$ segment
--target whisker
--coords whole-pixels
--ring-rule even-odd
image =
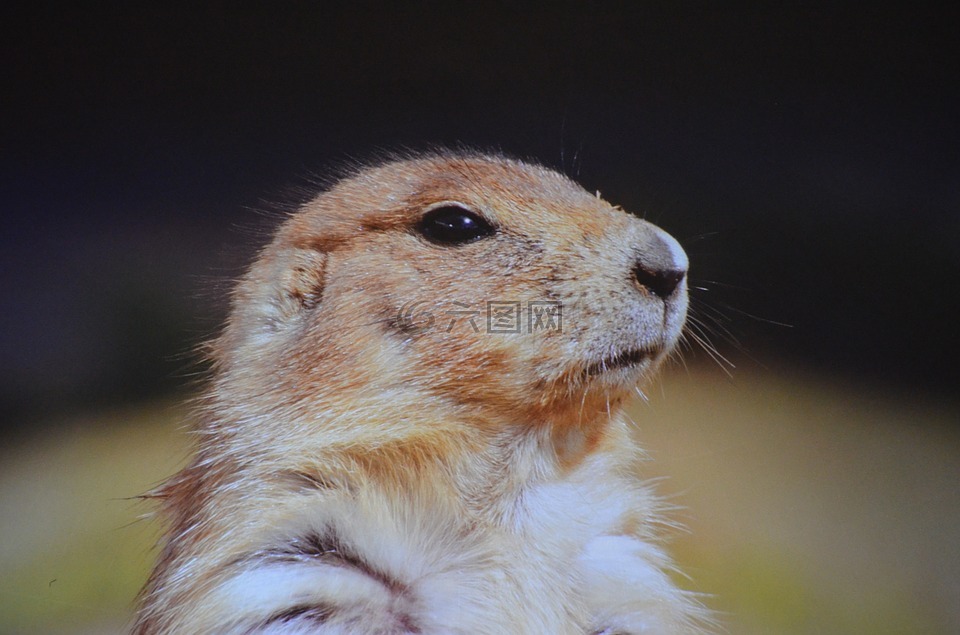
[[[704,334],[696,332],[701,328],[696,323],[689,323],[690,327],[687,332],[693,340],[697,342],[703,349],[728,376],[733,377],[729,370],[737,366],[720,353],[709,341]]]
[[[720,287],[728,289],[733,289],[741,291],[749,291],[751,290],[747,287],[730,283],[727,283],[715,280],[696,278],[695,281],[699,284],[708,284],[716,287]]]
[[[740,350],[744,349],[739,339],[725,324],[713,316],[704,315],[703,318],[690,314],[688,318],[689,323],[697,325],[700,329],[701,334],[710,334],[720,337]],[[703,320],[711,320],[710,325]]]
[[[751,319],[765,323],[788,328],[794,328],[793,324],[778,321],[758,316],[752,314],[728,305],[724,304],[724,309],[735,312]]]
[[[589,391],[589,383],[584,388],[582,396],[581,401],[580,407],[578,415],[578,425],[582,423],[583,417],[583,412],[588,391]]]

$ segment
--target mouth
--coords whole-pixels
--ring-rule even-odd
[[[597,376],[615,370],[629,368],[640,364],[654,357],[657,351],[650,349],[630,349],[602,359],[587,366],[584,372],[585,376]]]

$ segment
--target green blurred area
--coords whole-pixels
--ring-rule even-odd
[[[722,614],[731,634],[904,634],[960,632],[960,507],[960,439],[958,406],[792,372],[735,373],[729,378],[717,372],[680,372],[671,373],[651,395],[651,401],[631,409],[641,443],[650,453],[644,476],[663,477],[657,489],[682,508],[674,516],[690,530],[677,535],[672,548],[694,589],[713,595],[705,602]]]
[[[728,378],[717,370],[676,368],[646,392],[651,398],[630,408],[640,441],[650,454],[642,476],[661,479],[657,489],[678,507],[672,518],[688,527],[674,536],[671,548],[688,578],[680,583],[701,593],[729,633],[746,635],[960,633],[960,459],[960,406],[828,382],[792,372],[740,373]],[[152,403],[136,408],[95,413],[43,429],[43,434],[0,451],[0,633],[72,634],[121,632],[129,620],[131,605],[150,568],[157,526],[140,518],[150,507],[135,499],[177,468],[186,457],[190,438],[181,427],[185,411],[170,403]]]
[[[183,412],[172,403],[149,403],[140,407],[94,413],[46,429],[34,440],[5,448],[0,459],[0,595],[0,633],[70,634],[123,632],[135,594],[144,581],[154,556],[152,549],[158,534],[156,524],[145,518],[151,507],[137,498],[175,470],[186,459],[189,437],[181,427]]]

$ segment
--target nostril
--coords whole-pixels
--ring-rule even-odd
[[[666,270],[652,270],[644,266],[640,263],[637,263],[633,271],[635,278],[640,285],[648,289],[655,295],[664,299],[671,296],[686,275],[686,270],[664,269]]]

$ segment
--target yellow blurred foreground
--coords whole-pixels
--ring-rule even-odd
[[[657,488],[679,507],[672,517],[690,530],[676,534],[672,548],[689,580],[684,585],[710,594],[704,601],[718,612],[727,632],[736,635],[959,633],[960,627],[960,409],[956,404],[930,404],[919,398],[889,396],[785,373],[723,375],[717,371],[674,369],[648,391],[649,403],[638,403],[629,411],[651,459],[644,467],[646,477],[664,477]],[[178,429],[184,411],[165,403],[101,414],[54,426],[42,437],[0,451],[0,632],[22,634],[95,634],[123,632],[132,602],[150,567],[155,526],[136,518],[150,508],[130,498],[152,487],[184,460],[190,439]]]

